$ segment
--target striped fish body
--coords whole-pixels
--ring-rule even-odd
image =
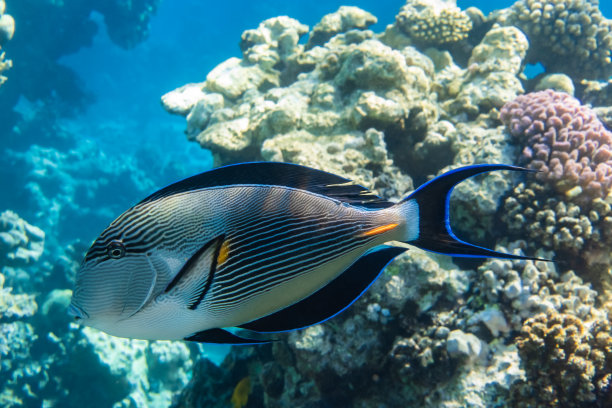
[[[94,242],[78,274],[70,312],[85,323],[117,336],[148,339],[184,339],[214,342],[251,342],[220,329],[234,327],[268,332],[296,329],[331,317],[354,301],[369,285],[392,258],[404,250],[385,246],[388,241],[401,241],[456,254],[476,248],[455,239],[447,224],[448,203],[446,199],[456,181],[443,187],[443,197],[435,197],[444,204],[425,207],[419,197],[410,197],[394,205],[339,177],[299,166],[276,163],[252,163],[223,168],[176,183],[154,194],[121,215]],[[476,173],[499,168],[473,168],[459,177],[459,181]],[[500,255],[490,251],[470,255],[481,256]],[[423,235],[426,230],[432,232],[433,240]]]

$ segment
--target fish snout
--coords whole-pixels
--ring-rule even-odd
[[[74,317],[74,319],[78,321],[79,320],[84,319],[89,317],[89,316],[84,310],[72,303],[71,303],[68,308],[68,314]]]

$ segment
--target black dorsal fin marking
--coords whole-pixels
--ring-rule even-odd
[[[263,344],[272,342],[275,340],[261,340],[245,338],[239,336],[223,329],[215,328],[217,329],[210,329],[198,332],[186,338],[184,340],[204,343],[219,344],[237,344],[244,345]]]
[[[299,189],[322,195],[355,205],[370,208],[386,208],[393,204],[372,193],[364,187],[355,183],[350,180],[333,174],[299,165],[289,163],[269,162],[253,162],[224,166],[185,179],[172,184],[154,193],[140,202],[140,204],[176,194],[193,190],[214,187],[234,185],[276,185]]]
[[[295,330],[323,322],[335,316],[347,308],[363,294],[376,279],[389,262],[397,256],[406,251],[406,248],[385,246],[364,255],[355,262],[340,275],[318,291],[306,298],[286,308],[267,316],[239,326],[241,328],[258,332],[278,332]]]
[[[193,269],[206,266],[201,265],[197,265],[201,262],[201,258],[208,252],[213,251],[209,265],[209,270],[206,276],[206,280],[202,280],[193,287],[193,292],[189,297],[189,301],[187,307],[194,311],[204,298],[211,286],[216,271],[217,261],[220,249],[225,239],[225,235],[221,235],[210,240],[193,254],[187,261],[168,285],[164,291],[165,294],[174,288],[191,273],[199,273]]]

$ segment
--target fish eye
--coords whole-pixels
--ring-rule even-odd
[[[125,254],[126,250],[124,244],[119,240],[113,240],[108,244],[107,249],[107,253],[110,258],[114,259],[118,259],[122,258]]]

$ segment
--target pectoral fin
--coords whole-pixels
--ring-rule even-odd
[[[181,269],[166,288],[165,293],[172,291],[176,291],[184,300],[188,309],[195,310],[204,298],[211,286],[218,263],[219,255],[225,239],[224,234],[211,240],[194,253],[190,259],[185,263]]]

